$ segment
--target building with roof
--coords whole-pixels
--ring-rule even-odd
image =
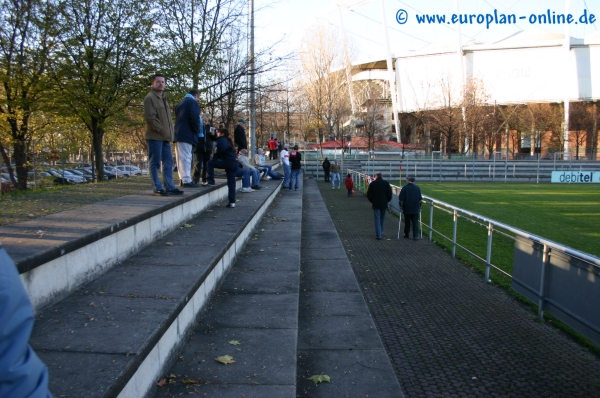
[[[582,101],[595,103],[600,97],[600,31],[581,39],[572,37],[565,41],[565,35],[539,30],[527,30],[485,42],[469,41],[459,47],[455,38],[449,38],[441,42],[432,43],[416,51],[410,51],[394,56],[394,82],[392,94],[397,96],[397,111],[402,114],[436,110],[449,105],[459,106],[463,88],[469,80],[474,79],[482,83],[486,102],[489,106],[500,105],[538,103],[558,104]],[[354,65],[352,84],[362,85],[366,81],[388,82],[388,74],[385,58]],[[595,127],[594,142],[593,147],[597,147],[598,135]],[[565,149],[573,140],[565,135]],[[383,88],[381,96],[392,95]],[[456,99],[455,104],[448,104],[448,98]]]

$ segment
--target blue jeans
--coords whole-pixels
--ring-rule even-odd
[[[293,169],[295,170],[291,170],[291,175],[288,187],[290,191],[291,190],[294,185],[295,190],[298,190],[299,186],[299,178],[301,170],[299,169]],[[294,184],[295,182],[295,186]]]
[[[260,175],[260,171],[257,169],[253,169],[255,170],[249,170],[250,174],[252,178],[252,185],[260,186],[260,180],[261,176]]]
[[[162,164],[162,174],[164,185],[164,189],[168,190],[173,190],[176,188],[173,183],[173,157],[170,143],[169,141],[155,140],[147,140],[148,147],[149,171],[151,177],[154,190],[157,191],[163,189],[159,176],[159,170]]]
[[[238,168],[235,173],[236,177],[242,177],[242,188],[249,188],[250,186],[250,177],[251,173],[250,170],[245,169],[241,168]]]
[[[381,239],[384,228],[384,222],[387,210],[388,209],[373,209],[375,225],[376,237]]]
[[[228,197],[229,203],[235,203],[236,199],[236,172],[238,168],[237,163],[231,164],[224,161],[220,159],[212,159],[208,161],[208,171],[207,180],[208,184],[215,185],[214,172],[214,168],[224,169],[226,174],[228,189]]]
[[[338,188],[340,188],[341,182],[341,178],[340,173],[332,172],[331,175],[331,179],[332,187],[336,186],[335,185],[335,181],[337,180],[337,184]]]
[[[290,165],[283,164],[282,166],[283,168],[284,174],[283,187],[285,187],[289,185],[291,170]]]

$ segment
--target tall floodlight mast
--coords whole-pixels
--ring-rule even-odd
[[[384,29],[384,33],[386,44],[386,59],[388,71],[388,78],[389,82],[390,94],[392,100],[393,116],[396,131],[397,141],[399,143],[401,143],[400,125],[399,116],[399,110],[397,104],[397,100],[396,95],[398,91],[395,85],[395,75],[393,70],[392,57],[390,46],[387,24],[386,19],[386,15],[384,3],[384,0],[381,0],[382,16],[383,25]]]
[[[351,63],[349,57],[347,46],[347,42],[341,9],[341,5],[338,4],[338,9],[340,21],[340,26],[343,46],[345,67],[350,100],[352,112],[352,119],[355,119],[356,109],[355,102],[353,93],[351,71]]]
[[[565,57],[564,61],[565,69],[564,90],[565,99],[564,100],[564,137],[563,135],[564,143],[564,147],[563,152],[568,153],[570,152],[569,137],[569,93],[569,87],[570,89],[568,74],[569,68],[570,46],[570,33],[569,24],[565,24],[565,35],[564,40]],[[565,15],[569,15],[570,7],[570,0],[565,0],[566,6]]]
[[[255,86],[255,63],[254,40],[254,0],[249,0],[250,4],[250,50],[249,59],[250,63],[249,67],[250,79],[250,129],[251,135],[249,153],[251,155],[255,153],[256,145],[256,109]]]

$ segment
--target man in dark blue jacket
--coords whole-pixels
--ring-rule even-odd
[[[385,216],[387,211],[388,205],[392,198],[392,190],[390,185],[387,181],[383,179],[381,173],[376,173],[376,179],[369,184],[367,195],[368,200],[372,203],[372,207],[374,214],[375,227],[377,240],[381,240],[384,227]]]
[[[192,157],[192,149],[198,143],[199,134],[203,132],[201,129],[202,125],[200,114],[200,107],[197,101],[199,96],[199,91],[195,89],[191,89],[175,108],[176,122],[174,130],[175,148],[176,152],[177,168],[180,179],[180,186],[196,188],[200,185],[192,181],[191,173]]]
[[[404,238],[409,238],[410,227],[412,222],[413,236],[414,241],[419,239],[419,216],[421,208],[422,195],[419,187],[415,183],[415,177],[407,177],[407,184],[402,189],[399,196],[399,205],[401,210],[404,215],[405,222],[404,233]]]
[[[248,149],[247,137],[245,128],[246,126],[246,120],[240,119],[237,125],[234,130],[234,142],[237,147],[238,152],[243,149]]]

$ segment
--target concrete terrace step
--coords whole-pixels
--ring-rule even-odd
[[[0,227],[0,238],[7,252],[16,264],[35,311],[60,300],[83,284],[92,280],[150,243],[170,232],[182,223],[201,212],[209,206],[227,197],[227,184],[220,183],[213,187],[189,190],[182,196],[161,197],[152,195],[151,191],[117,198],[32,220]]]
[[[302,192],[282,189],[280,195],[268,210],[221,286],[184,345],[174,366],[163,374],[164,386],[155,389],[153,396],[158,397],[198,394],[204,397],[296,397],[296,356],[298,329],[298,309],[300,270],[300,248],[302,221]],[[229,365],[218,363],[215,358],[229,354],[235,362]],[[235,340],[240,345],[232,345]]]
[[[156,387],[153,398],[194,395],[223,398],[234,397],[341,397],[346,396],[403,397],[402,391],[382,344],[340,240],[314,180],[305,179],[299,192],[283,191],[257,229],[255,236],[247,245],[179,354],[176,364],[163,375],[162,387]],[[332,382],[314,386],[308,377],[322,373],[329,375]],[[236,362],[225,366],[214,359],[226,355],[231,355]]]
[[[151,215],[137,214],[142,221],[158,217],[166,225],[173,225],[169,234],[159,232],[160,224],[136,224],[138,229],[153,228],[148,235],[158,238],[130,258],[119,258],[117,265],[71,293],[61,301],[38,311],[30,343],[49,368],[51,392],[56,396],[75,397],[143,397],[156,382],[163,369],[169,365],[195,318],[209,299],[280,189],[279,182],[265,181],[261,190],[245,194],[239,193],[236,209],[225,208],[220,189],[226,190],[224,184],[192,194],[193,198],[172,199],[148,196],[147,201],[166,199],[172,200],[150,211]],[[182,207],[203,196],[211,198],[205,210],[192,219],[186,218]],[[104,258],[114,255],[117,247],[104,243]],[[76,250],[87,250],[85,245]],[[118,236],[113,238],[120,244]]]

